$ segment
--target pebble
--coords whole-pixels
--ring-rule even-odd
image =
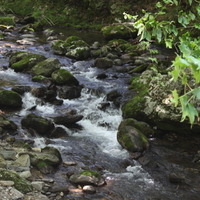
[[[92,194],[96,193],[96,190],[93,186],[89,185],[85,185],[83,188],[83,192],[90,194]]]

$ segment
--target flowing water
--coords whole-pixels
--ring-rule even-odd
[[[25,93],[23,97],[23,108],[19,111],[10,113],[10,118],[18,124],[24,116],[31,112],[49,118],[63,113],[68,110],[75,109],[79,115],[80,113],[85,117],[77,124],[80,126],[69,129],[63,126],[69,135],[59,139],[46,139],[39,136],[35,137],[28,135],[21,128],[17,137],[21,137],[34,140],[36,146],[43,147],[47,145],[53,146],[59,149],[62,155],[63,161],[73,161],[77,162],[76,168],[87,169],[100,169],[108,185],[98,188],[97,193],[93,195],[77,196],[67,196],[66,199],[103,199],[104,197],[111,200],[149,200],[179,199],[176,194],[163,188],[162,184],[155,180],[148,172],[143,169],[139,163],[131,159],[129,153],[121,147],[117,141],[116,135],[118,126],[122,119],[121,110],[110,103],[110,107],[103,110],[99,108],[101,104],[107,102],[106,98],[106,94],[113,90],[118,90],[121,94],[125,96],[128,86],[129,75],[115,72],[111,70],[106,71],[108,78],[105,80],[97,80],[97,75],[105,71],[98,69],[92,67],[93,60],[87,61],[80,61],[76,62],[65,57],[57,56],[50,51],[44,51],[45,47],[50,49],[50,45],[45,43],[26,46],[16,44],[16,35],[11,39],[0,42],[1,47],[0,51],[1,59],[0,69],[1,87],[9,89],[17,85],[36,87],[42,86],[42,84],[32,82],[29,75],[21,73],[15,73],[13,70],[5,68],[8,64],[8,58],[5,53],[10,51],[23,50],[45,55],[47,57],[54,57],[59,59],[63,66],[62,67],[72,72],[84,87],[80,98],[69,100],[64,100],[63,105],[59,106],[53,105],[48,103],[44,104],[41,100],[35,97],[29,92]],[[51,176],[63,184],[67,184],[66,178],[63,174],[69,173],[76,169],[61,167],[57,173]],[[34,111],[29,111],[33,106],[37,106]]]

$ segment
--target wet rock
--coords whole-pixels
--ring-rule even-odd
[[[48,136],[51,131],[53,131],[54,127],[54,124],[49,120],[42,117],[38,116],[34,114],[30,114],[28,115],[24,118],[23,118],[21,122],[22,126],[30,130],[31,129],[35,131],[37,133],[44,136]]]
[[[78,80],[68,71],[64,69],[61,69],[54,71],[51,76],[54,83],[58,85],[63,85],[74,86],[78,86],[79,84]]]
[[[32,187],[37,190],[39,191],[43,191],[42,190],[45,184],[43,183],[45,182],[39,181],[34,181],[32,182],[31,183]]]
[[[67,99],[72,99],[79,98],[81,95],[82,86],[61,86],[63,87],[58,87],[58,95],[60,98]]]
[[[89,185],[100,186],[104,184],[105,184],[105,182],[97,172],[93,172],[88,170],[89,171],[84,171],[79,174],[75,174],[71,176],[69,180],[76,185]]]
[[[0,169],[0,180],[4,180],[13,181],[14,183],[14,187],[18,190],[23,193],[27,193],[32,191],[32,187],[30,183],[26,180],[22,178],[17,174],[12,171],[3,169]]]
[[[16,130],[17,130],[17,125],[15,123],[8,119],[2,114],[0,114],[0,134],[1,136],[8,133],[14,135]]]
[[[106,95],[108,101],[112,101],[113,102],[115,106],[119,107],[120,105],[122,95],[116,90],[114,90],[110,92]]]
[[[92,194],[96,193],[96,189],[94,187],[90,185],[86,185],[84,186],[83,187],[83,192],[90,194]]]
[[[19,156],[15,161],[15,165],[29,168],[30,166],[30,156],[27,154],[21,154],[23,155],[19,155]]]
[[[97,75],[97,79],[101,79],[99,80],[103,79],[106,79],[108,76],[104,73],[99,74]]]
[[[67,131],[63,128],[61,127],[57,127],[50,133],[49,137],[52,138],[58,138],[67,137],[68,135]]]
[[[74,114],[70,112],[67,113],[62,115],[63,116],[58,116],[53,118],[54,122],[57,124],[63,125],[69,127],[67,126],[71,126],[84,118],[82,117],[84,116],[80,115]]]
[[[5,160],[15,160],[17,155],[17,152],[13,150],[7,150],[1,149],[0,151],[0,155],[2,155]]]
[[[174,173],[172,173],[169,175],[169,179],[170,183],[175,184],[181,184],[185,182],[185,178],[182,176],[178,175]]]
[[[131,152],[142,152],[148,148],[149,146],[148,140],[144,134],[133,126],[130,121],[124,120],[126,121],[122,121],[119,126],[117,135],[117,139],[121,146]]]
[[[39,76],[39,75],[41,76],[50,77],[52,73],[56,70],[58,70],[61,66],[61,64],[58,59],[54,58],[49,58],[45,60],[40,62],[33,67],[31,71],[32,71],[33,74]]]
[[[7,90],[0,90],[0,105],[1,107],[16,108],[21,108],[22,106],[22,102],[23,104],[21,96],[17,93],[13,91]]]
[[[73,58],[79,60],[86,59],[90,56],[90,52],[89,45],[84,41],[80,38],[76,36],[69,36],[65,41],[61,40],[56,41],[52,43],[52,47],[54,51],[54,53],[61,55],[65,55],[71,58]]]
[[[30,92],[31,91],[31,87],[29,86],[16,86],[12,88],[12,91],[16,92],[21,95],[22,95],[26,92]]]
[[[46,59],[43,55],[36,54],[20,51],[21,52],[16,52],[11,54],[9,62],[9,67],[13,69],[17,72],[21,72],[23,71],[27,72],[28,71],[35,65],[39,62],[40,62]]]
[[[109,40],[110,39],[123,39],[136,38],[137,36],[137,30],[135,30],[132,24],[126,23],[122,23],[120,24],[115,24],[103,27],[102,30],[101,30],[105,38]]]
[[[94,63],[94,66],[98,68],[105,69],[111,68],[113,65],[113,64],[112,60],[109,59],[105,57],[101,58],[97,58]]]
[[[54,185],[51,189],[50,191],[53,193],[60,193],[63,192],[66,196],[69,192],[68,186],[58,185]]]

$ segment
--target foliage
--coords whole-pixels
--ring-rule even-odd
[[[171,72],[172,80],[175,81],[180,81],[184,87],[184,91],[182,93],[176,89],[171,92],[173,96],[172,101],[176,107],[180,104],[182,112],[182,122],[188,118],[190,123],[193,124],[197,118],[198,119],[199,113],[197,109],[196,103],[200,98],[200,57],[199,59],[200,51],[200,37],[194,36],[194,32],[199,32],[200,28],[199,22],[200,14],[200,6],[198,0],[187,0],[183,2],[176,0],[162,0],[161,2],[157,2],[155,6],[156,10],[156,13],[147,12],[143,9],[143,16],[139,18],[138,16],[133,16],[129,14],[125,13],[124,14],[125,19],[130,20],[134,22],[134,27],[138,30],[138,34],[140,37],[140,41],[145,41],[147,44],[154,41],[164,44],[168,48],[175,48],[177,55],[175,59],[172,63],[173,69]],[[167,17],[169,16],[168,12],[174,9],[176,11],[173,20],[168,20]]]

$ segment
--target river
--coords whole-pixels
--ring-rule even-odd
[[[80,61],[75,61],[65,57],[54,55],[48,42],[43,41],[40,37],[36,36],[36,42],[32,45],[23,45],[15,43],[21,37],[15,32],[9,34],[4,41],[0,41],[0,58],[1,62],[0,66],[1,88],[11,89],[14,86],[21,86],[41,87],[43,84],[32,82],[29,74],[17,73],[8,68],[8,58],[7,54],[12,51],[19,51],[21,50],[56,58],[62,63],[62,68],[69,70],[79,81],[83,88],[80,98],[69,100],[65,99],[63,105],[59,106],[45,103],[28,92],[23,95],[23,108],[19,111],[8,111],[7,114],[12,120],[20,126],[20,122],[23,117],[29,113],[32,112],[44,117],[50,118],[68,110],[76,110],[77,114],[81,114],[85,117],[79,122],[77,127],[69,128],[61,126],[67,130],[68,136],[57,139],[48,139],[39,136],[35,137],[28,135],[20,128],[16,137],[19,138],[30,139],[34,141],[34,145],[38,147],[43,147],[47,145],[55,147],[59,149],[62,155],[63,161],[72,161],[77,163],[76,167],[60,167],[56,173],[49,175],[62,184],[70,184],[65,175],[80,169],[89,169],[100,170],[107,183],[106,185],[97,189],[97,193],[92,195],[88,194],[66,195],[64,199],[68,199],[101,200],[105,199],[112,200],[149,200],[186,199],[175,190],[170,188],[165,188],[159,179],[158,181],[144,169],[137,161],[133,160],[127,151],[121,147],[117,141],[117,129],[122,119],[121,109],[115,106],[110,102],[110,106],[104,110],[99,108],[102,104],[107,103],[106,94],[111,91],[116,90],[126,98],[126,94],[128,90],[128,86],[130,75],[125,73],[118,73],[111,69],[106,71],[92,67],[94,60]],[[97,79],[97,75],[102,73],[107,73],[107,78],[103,80]],[[35,111],[31,110],[35,105]]]

